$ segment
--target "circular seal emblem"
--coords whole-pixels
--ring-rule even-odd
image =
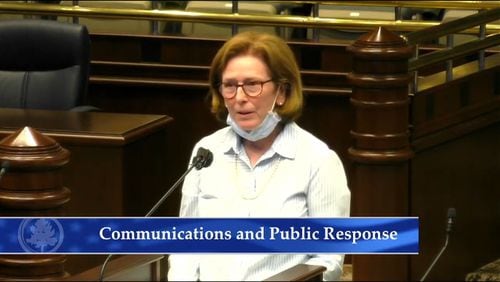
[[[31,253],[46,253],[55,252],[62,244],[64,237],[64,232],[61,224],[56,219],[44,218],[30,218],[28,219],[24,219],[21,223],[18,230],[18,240],[24,251]]]

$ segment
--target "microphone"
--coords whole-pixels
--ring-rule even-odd
[[[167,191],[145,216],[148,217],[152,215],[179,185],[184,179],[190,171],[194,168],[198,170],[210,166],[213,160],[213,155],[211,151],[202,147],[200,147],[197,152],[197,153],[193,158],[189,167],[179,178]],[[103,282],[104,273],[107,265],[113,255],[114,254],[109,254],[102,266],[100,274],[99,281]]]
[[[441,256],[446,248],[448,244],[449,238],[450,235],[453,230],[455,217],[456,217],[456,212],[455,208],[449,208],[447,212],[447,220],[446,233],[446,237],[444,245],[429,267],[427,269],[425,273],[420,280],[420,281],[424,281],[425,279]]]
[[[447,214],[448,221],[447,222],[447,227],[446,231],[448,235],[449,234],[453,231],[455,216],[456,218],[456,212],[455,208],[449,208]]]
[[[9,163],[10,162],[6,161],[1,164],[0,175],[0,180],[1,180],[9,167]]]
[[[202,169],[202,168],[210,166],[213,160],[213,155],[211,151],[207,149],[200,147],[197,152],[197,155],[193,158],[192,162],[194,166],[198,170]]]

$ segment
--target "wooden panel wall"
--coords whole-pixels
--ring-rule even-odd
[[[500,170],[500,93],[499,81],[500,71],[498,54],[487,57],[485,70],[477,72],[477,62],[465,64],[456,69],[454,80],[441,86],[445,73],[439,73],[426,79],[423,84],[426,88],[414,96],[412,106],[413,139],[412,144],[416,151],[416,155],[411,164],[410,175],[411,194],[410,198],[411,214],[421,217],[421,254],[411,259],[412,279],[419,279],[444,243],[445,237],[447,208],[454,207],[457,213],[455,229],[450,235],[450,242],[447,250],[428,277],[429,280],[463,280],[468,273],[497,258],[500,253],[500,245],[498,241],[500,234],[500,183],[497,175]]]
[[[454,207],[457,211],[455,228],[451,234],[448,248],[428,277],[428,281],[441,281],[446,280],[463,281],[466,274],[498,257],[500,253],[500,245],[497,240],[500,236],[500,187],[498,177],[500,169],[500,124],[497,123],[474,132],[424,150],[417,153],[411,164],[411,214],[420,217],[420,239],[421,243],[420,254],[412,258],[411,265],[411,278],[418,281],[443,245],[445,239],[448,207]]]

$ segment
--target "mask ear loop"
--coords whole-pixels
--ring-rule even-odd
[[[279,93],[279,92],[281,88],[281,82],[278,86],[278,88],[276,92],[276,93],[271,109],[270,108],[269,112],[271,115],[274,111],[274,110],[276,103]],[[278,105],[281,106],[281,104]]]

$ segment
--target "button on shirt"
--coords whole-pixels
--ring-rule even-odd
[[[199,146],[212,151],[214,157],[211,166],[200,170],[192,171],[186,178],[183,184],[180,217],[349,217],[350,195],[343,166],[336,153],[328,148],[326,144],[301,128],[295,122],[287,123],[270,148],[252,168],[239,138],[230,127],[223,128],[199,141],[193,151],[193,157]],[[325,280],[334,280],[339,279],[344,256],[339,254],[237,254],[179,254],[170,256],[169,281],[190,280],[215,281],[230,280],[235,281],[252,280],[262,280],[297,264],[302,263],[326,266],[327,270],[324,275]]]

